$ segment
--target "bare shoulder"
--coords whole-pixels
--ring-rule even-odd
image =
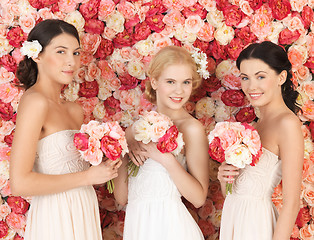
[[[20,102],[19,103],[18,112],[31,110],[34,114],[34,110],[36,110],[37,114],[39,112],[47,112],[49,107],[49,102],[47,98],[45,96],[38,92],[34,91],[26,91],[21,98]]]
[[[291,112],[292,113],[287,112],[279,115],[277,121],[277,126],[280,133],[284,132],[297,131],[301,130],[302,123],[301,122],[297,116]]]
[[[180,128],[179,130],[185,135],[191,137],[196,137],[201,136],[205,134],[205,129],[202,123],[196,119],[192,117],[186,119],[181,123]]]

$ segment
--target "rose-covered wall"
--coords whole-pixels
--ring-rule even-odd
[[[23,91],[16,87],[17,80],[15,74],[17,64],[22,58],[20,49],[28,34],[37,22],[50,18],[62,19],[75,25],[80,34],[82,49],[81,67],[72,84],[64,88],[64,98],[81,104],[85,111],[85,122],[94,119],[101,121],[116,120],[124,127],[129,126],[143,110],[151,109],[152,105],[143,97],[144,84],[147,79],[145,71],[152,56],[161,48],[168,45],[179,45],[191,50],[198,48],[207,55],[207,69],[211,75],[185,106],[187,110],[205,125],[207,133],[214,127],[215,123],[226,120],[251,122],[258,114],[258,110],[251,107],[244,95],[240,90],[239,73],[235,66],[235,60],[242,49],[250,43],[268,40],[282,45],[286,49],[293,67],[293,81],[300,94],[298,101],[304,113],[298,115],[303,124],[305,148],[301,201],[301,208],[291,238],[307,240],[314,238],[314,149],[313,145],[314,125],[314,88],[313,83],[314,61],[314,0],[140,0],[1,0],[0,5],[0,189],[1,196],[0,209],[0,239],[23,239],[26,217],[31,199],[10,195],[9,178],[10,151],[14,130],[18,103]],[[217,163],[210,161],[210,184],[207,201],[201,208],[196,209],[186,201],[186,205],[202,230],[206,239],[218,239],[221,211],[224,201],[217,178]],[[104,186],[96,186],[97,196],[98,194],[104,240],[122,239],[124,212]],[[282,205],[281,189],[278,185],[273,195],[273,201],[279,211]]]

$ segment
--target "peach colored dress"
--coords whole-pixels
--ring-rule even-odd
[[[274,188],[281,182],[281,162],[275,154],[264,148],[260,160],[256,166],[247,166],[241,170],[233,185],[232,194],[228,194],[224,203],[221,222],[220,235],[220,240],[271,240],[272,238],[278,215],[277,211],[271,199]]]
[[[86,240],[88,239],[97,240],[102,239],[98,202],[96,194],[92,186],[80,187],[64,192],[49,195],[35,196],[32,199],[30,209],[27,216],[27,222],[24,240]],[[64,130],[50,135],[40,140],[38,144],[36,160],[34,166],[34,171],[45,174],[51,174],[55,175],[78,172],[89,168],[89,164],[80,158],[80,154],[76,149],[73,143],[73,138],[77,130]]]

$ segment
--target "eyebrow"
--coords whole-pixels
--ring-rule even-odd
[[[259,71],[254,74],[255,75],[259,75],[257,74],[263,73],[267,74],[267,72],[263,71]],[[239,74],[242,75],[248,76],[246,75],[248,74],[243,73]]]
[[[68,47],[62,46],[56,46],[55,49],[60,48],[68,49]],[[80,47],[79,47],[73,50],[78,50],[82,48]]]

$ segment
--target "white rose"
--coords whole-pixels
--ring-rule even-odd
[[[75,11],[68,13],[64,19],[64,21],[65,21],[75,26],[78,32],[84,32],[85,20],[84,18],[78,10],[75,10]]]
[[[68,85],[68,86],[64,91],[64,95],[67,100],[70,101],[74,102],[75,100],[79,98],[78,94],[80,87],[79,83],[73,82]]]
[[[217,41],[218,41],[220,45],[225,45],[229,44],[234,37],[234,29],[232,27],[228,26],[225,24],[221,25],[223,26],[218,27],[216,31],[214,32],[214,36]]]
[[[96,105],[93,111],[93,114],[96,119],[102,121],[104,118],[106,114],[106,113],[103,101],[99,101]]]
[[[235,69],[233,68],[234,64],[234,61],[233,61],[229,59],[228,60],[224,60],[217,65],[215,72],[216,77],[220,80],[222,80],[225,75],[232,73],[232,69]]]
[[[121,13],[117,11],[114,12],[114,13],[109,16],[106,20],[106,26],[112,29],[116,32],[119,33],[124,31],[124,25],[125,19]]]
[[[13,46],[12,47],[9,43],[9,40],[5,38],[0,38],[0,57],[1,57],[8,54],[14,49]]]
[[[208,117],[212,117],[215,113],[215,105],[213,100],[209,97],[205,97],[201,99],[196,103],[195,109],[196,117],[197,119],[201,118],[205,116]]]
[[[127,67],[128,73],[132,76],[138,79],[144,80],[146,77],[144,68],[144,64],[141,62],[137,60],[132,60],[128,63]]]
[[[136,43],[134,46],[137,50],[142,56],[147,56],[151,54],[153,50],[153,42],[151,40],[145,39],[147,40],[142,40]]]
[[[216,28],[218,28],[222,26],[224,21],[224,17],[223,12],[218,10],[219,9],[216,9],[213,11],[208,12],[207,16],[206,17],[207,21]]]
[[[226,163],[231,164],[234,166],[241,168],[243,168],[247,165],[245,164],[250,164],[252,161],[252,156],[249,150],[245,145],[241,144],[236,144],[238,145],[233,145],[226,149],[225,152],[225,157]]]

